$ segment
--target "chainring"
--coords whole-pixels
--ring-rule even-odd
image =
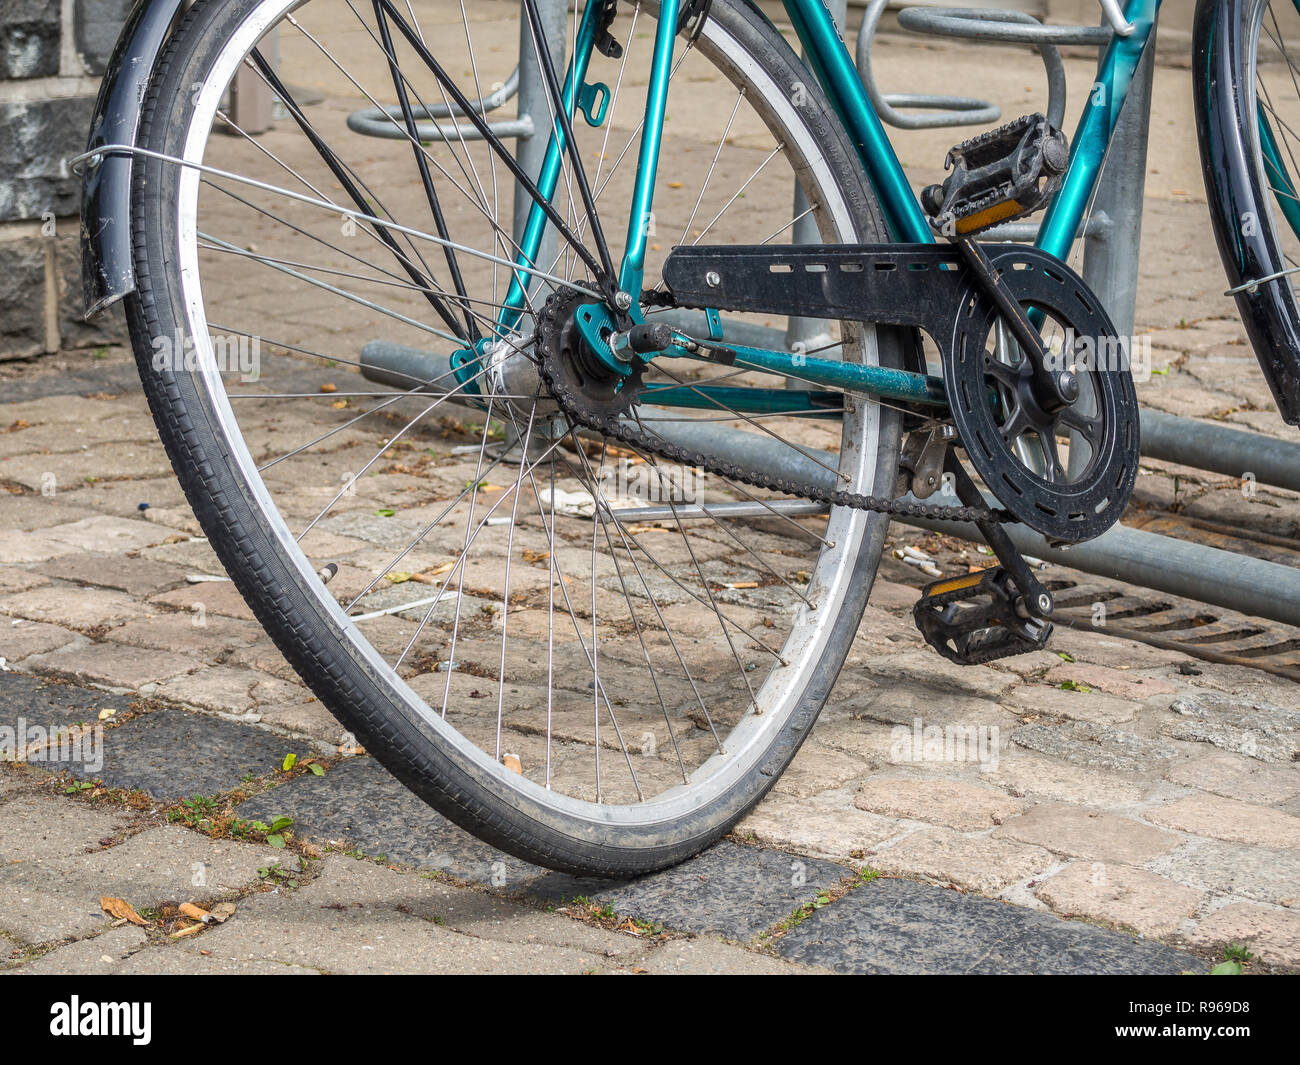
[[[1054,542],[1078,543],[1099,535],[1121,518],[1135,484],[1139,458],[1138,405],[1128,361],[1128,344],[1115,338],[1114,326],[1085,282],[1060,262],[1049,265],[1009,248],[992,258],[1013,298],[1042,317],[1052,370],[1073,370],[1079,383],[1078,399],[1052,410],[1040,402],[1032,378],[1043,353],[1023,353],[1011,338],[998,345],[999,313],[983,291],[973,286],[964,293],[944,369],[954,424],[971,463],[989,489],[1016,518]],[[1064,457],[1057,438],[1065,436],[1077,450],[1072,464]]]

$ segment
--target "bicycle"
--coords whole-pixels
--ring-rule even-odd
[[[1120,517],[1137,473],[1137,410],[1126,350],[1100,302],[1067,264],[1129,84],[1158,17],[1159,0],[1102,1],[1111,29],[1093,93],[1072,141],[1037,114],[955,147],[946,182],[915,193],[821,0],[784,0],[804,61],[757,7],[741,0],[592,1],[575,10],[525,0],[511,25],[512,5],[251,0],[144,0],[132,13],[105,82],[87,155],[85,288],[91,310],[123,298],[146,394],[174,467],[210,543],[266,631],[315,694],[391,772],[436,809],[488,842],[545,867],[623,877],[675,864],[720,837],[771,788],[809,733],[840,672],[869,598],[891,513],[975,520],[1000,564],[925,588],[915,618],[934,650],[965,663],[1043,647],[1053,603],[1004,531],[1015,520],[1066,544],[1094,537]],[[1300,312],[1291,283],[1299,229],[1289,33],[1300,27],[1297,5],[1266,0],[1199,0],[1195,89],[1213,218],[1234,296],[1284,418],[1300,422]],[[641,526],[608,482],[636,473],[671,519]],[[1034,247],[978,242],[988,226],[1047,210]],[[270,93],[280,114],[261,134],[241,127],[234,102],[251,88]],[[525,83],[538,113],[500,124],[491,113]],[[408,356],[407,370],[373,371],[371,342]],[[383,391],[322,381],[361,369],[390,383]],[[772,319],[799,319],[805,342],[788,351]],[[672,112],[692,83],[717,106]],[[410,488],[409,506],[367,488],[382,470],[383,494]],[[259,374],[228,357],[257,345]],[[705,489],[682,492],[682,476],[703,471]]]

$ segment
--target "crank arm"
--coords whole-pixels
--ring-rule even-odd
[[[1016,609],[1025,616],[1047,620],[1054,614],[1054,603],[1052,595],[1038,580],[1002,525],[987,521],[977,521],[976,525],[1019,593]],[[952,475],[955,491],[963,505],[985,504],[983,495],[954,454],[950,450],[945,461],[945,471]]]

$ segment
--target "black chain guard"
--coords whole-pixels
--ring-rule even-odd
[[[678,306],[726,311],[851,320],[924,329],[940,348],[953,422],[975,470],[1006,509],[1018,519],[1056,542],[1077,543],[1097,536],[1118,519],[1131,494],[1138,465],[1138,426],[1136,396],[1126,362],[1118,368],[1095,368],[1086,375],[1096,380],[1102,424],[1097,452],[1079,482],[1067,485],[1047,480],[1025,466],[1001,435],[993,393],[984,376],[984,345],[997,318],[995,306],[971,274],[958,247],[941,244],[882,244],[878,245],[692,246],[675,248],[664,264],[663,277]],[[1081,278],[1057,258],[1035,248],[1013,244],[983,245],[994,267],[1001,272],[1016,299],[1028,300],[1105,351],[1114,349],[1114,329],[1100,302]]]

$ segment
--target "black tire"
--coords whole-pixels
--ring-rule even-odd
[[[857,559],[855,582],[836,619],[828,647],[781,727],[751,771],[686,814],[665,822],[618,825],[556,809],[515,788],[462,750],[395,693],[386,676],[340,633],[304,569],[285,553],[222,431],[217,404],[198,373],[153,369],[151,338],[190,332],[177,265],[180,167],[142,156],[135,163],[132,227],[138,290],[127,302],[131,333],[145,392],[171,462],[200,523],[239,591],[276,645],[321,701],[387,769],[432,807],[487,842],[530,862],[577,874],[624,878],[671,865],[697,852],[722,835],[769,790],[807,736],[838,675],[858,626],[876,571],[888,522],[878,515],[868,518]],[[713,23],[784,84],[803,83],[809,97],[800,112],[851,210],[859,240],[879,239],[885,231],[879,209],[848,141],[829,106],[780,34],[750,4],[727,0],[712,5]],[[191,86],[202,83],[232,33],[261,0],[199,0],[169,43],[154,73],[143,113],[139,142],[146,150],[181,156],[193,109]],[[881,411],[876,484],[893,486],[900,429],[895,413]],[[899,367],[912,334],[877,331],[881,363]]]

